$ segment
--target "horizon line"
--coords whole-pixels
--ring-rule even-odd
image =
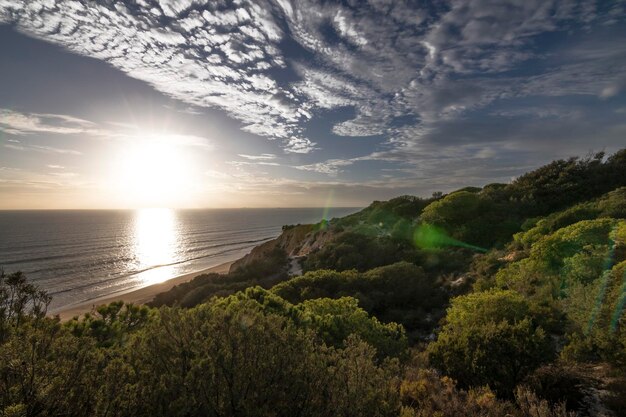
[[[320,209],[335,208],[339,209],[343,208],[347,209],[356,208],[364,208],[368,206],[333,206],[329,207],[325,206],[298,206],[254,207],[248,207],[244,206],[242,207],[148,207],[126,208],[16,208],[4,209],[0,208],[0,212],[19,211],[131,211],[157,209],[180,210],[243,210],[266,209]]]

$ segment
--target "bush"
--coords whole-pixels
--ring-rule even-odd
[[[405,261],[373,269],[363,273],[352,271],[341,272],[326,270],[313,271],[279,284],[272,288],[273,292],[293,303],[299,303],[306,300],[318,298],[337,298],[348,296],[358,299],[361,307],[384,322],[397,322],[404,325],[410,331],[419,330],[423,332],[430,332],[436,322],[435,317],[442,312],[447,300],[447,296],[440,283],[427,274],[419,267]]]
[[[412,245],[411,240],[401,240],[385,237],[369,236],[354,232],[345,232],[307,257],[303,265],[305,271],[310,271],[322,269],[331,269],[339,271],[354,269],[362,272],[379,266],[387,265],[401,261],[417,262],[419,258],[419,253]]]
[[[35,308],[13,308],[3,318],[8,329],[0,343],[0,415],[53,416],[218,416],[222,415],[293,416],[370,415],[380,417],[396,417],[399,411],[398,392],[398,361],[379,355],[385,350],[398,352],[404,349],[405,342],[401,328],[394,325],[383,325],[359,309],[354,300],[319,300],[297,307],[257,287],[241,294],[188,309],[163,307],[158,311],[115,303],[101,307],[94,313],[66,324],[44,316]],[[12,294],[5,306],[15,306],[10,300],[36,293],[21,279],[0,281],[0,293]],[[368,339],[381,347],[378,356],[376,349],[362,339]]]
[[[305,301],[299,304],[292,304],[273,293],[256,286],[226,298],[215,301],[216,305],[228,309],[244,307],[257,310],[266,314],[272,314],[287,318],[300,328],[314,330],[317,335],[325,344],[339,348],[344,346],[345,342],[351,335],[355,335],[368,343],[377,350],[379,358],[402,356],[407,347],[407,340],[403,327],[395,323],[382,324],[376,317],[370,317],[366,311],[359,307],[356,299],[349,297],[344,297],[337,299],[322,298]]]
[[[515,387],[521,382],[526,375],[543,363],[548,362],[554,355],[550,340],[537,322],[525,297],[511,291],[491,290],[486,292],[469,294],[454,299],[446,317],[446,323],[439,334],[437,340],[429,345],[428,349],[430,361],[445,373],[456,379],[464,387],[489,385],[498,395],[511,398]]]

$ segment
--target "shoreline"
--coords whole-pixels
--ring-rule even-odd
[[[68,307],[53,314],[49,314],[50,317],[59,316],[62,321],[66,321],[71,319],[76,316],[81,316],[85,313],[91,312],[95,307],[117,301],[124,301],[125,303],[144,304],[152,300],[157,294],[168,291],[176,285],[187,282],[200,275],[211,273],[225,274],[228,273],[230,267],[236,260],[232,260],[206,269],[177,276],[160,283],[154,284],[114,296],[107,296],[92,300],[73,306]]]

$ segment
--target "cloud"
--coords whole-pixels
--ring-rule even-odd
[[[316,149],[316,143],[313,142],[305,138],[302,138],[293,136],[286,141],[287,145],[284,150],[289,153],[295,153],[304,154],[309,153]]]
[[[341,167],[352,165],[354,161],[348,160],[332,159],[326,161],[313,164],[295,166],[293,167],[299,170],[310,171],[326,174],[329,176],[334,177],[338,175],[342,171]]]
[[[511,109],[501,109],[492,111],[489,115],[509,118],[526,117],[537,117],[541,119],[546,118],[573,119],[580,118],[584,115],[581,109],[570,106],[560,106],[553,105],[549,106],[539,106],[519,107]]]
[[[206,172],[205,170],[205,175],[211,178],[220,180],[232,178],[230,177],[232,176],[222,171],[214,170],[207,170]]]
[[[46,153],[66,154],[73,155],[82,155],[82,152],[76,150],[70,149],[60,148],[51,146],[31,145],[15,145],[10,143],[3,146],[9,149],[20,151],[32,151]]]
[[[66,115],[46,114],[25,114],[6,109],[0,109],[0,127],[7,133],[15,135],[23,135],[35,133],[72,134],[83,133],[88,131],[93,127],[93,123],[85,120]]]
[[[31,171],[26,169],[4,167],[0,167],[0,195],[10,197],[3,200],[5,207],[20,207],[19,205],[14,206],[21,196],[26,195],[34,196],[40,203],[46,201],[41,199],[41,193],[54,192],[75,192],[79,189],[88,186],[88,183],[81,179],[79,174],[71,172],[60,172],[57,170],[48,173]],[[44,205],[35,207],[46,207]]]
[[[125,2],[89,4],[68,0],[34,0],[27,2],[0,0],[0,21],[12,23],[24,33],[61,45],[73,52],[100,59],[194,108],[219,108],[241,123],[242,130],[278,142],[287,154],[309,154],[317,151],[333,152],[327,140],[308,138],[308,127],[329,115],[350,114],[329,122],[332,137],[382,137],[367,153],[357,144],[352,158],[332,159],[320,152],[322,160],[302,165],[298,169],[339,177],[356,161],[390,161],[427,179],[446,165],[452,172],[461,172],[461,161],[477,163],[499,178],[500,168],[496,162],[486,168],[486,160],[504,160],[534,141],[529,133],[544,138],[544,147],[566,143],[563,135],[554,132],[556,119],[574,121],[587,115],[578,108],[527,103],[537,98],[549,99],[576,96],[609,103],[625,91],[626,48],[620,36],[599,36],[591,29],[601,26],[605,30],[624,21],[624,6],[601,6],[601,2],[542,0],[515,1],[483,0],[440,0],[424,3],[377,0],[358,4],[305,0],[242,0],[234,3],[203,0],[140,0],[130,8]],[[96,129],[77,120],[15,114],[3,126],[8,133],[21,134],[36,131],[71,131]],[[239,166],[277,163],[267,155],[240,154]],[[193,147],[206,142],[200,137],[177,138]],[[523,118],[540,118],[534,130],[521,124]],[[614,137],[607,133],[606,141],[612,143]]]
[[[70,172],[52,172],[48,175],[59,178],[66,178],[66,179],[78,177],[79,175],[78,173]]]
[[[271,160],[276,159],[276,155],[275,154],[263,153],[264,154],[256,155],[238,154],[238,156],[242,157],[242,158],[254,161],[262,160],[260,161],[267,160]]]
[[[162,143],[174,146],[190,147],[194,147],[209,151],[214,150],[214,144],[209,139],[202,136],[187,134],[164,132],[156,132],[144,131],[140,129],[136,129],[126,132],[122,131],[117,133],[118,137],[124,140],[135,141],[148,141],[156,143]]]
[[[148,7],[148,2],[141,2],[145,7],[127,7],[124,3],[84,5],[70,0],[35,0],[28,2],[0,0],[0,21],[10,22],[27,34],[60,44],[74,52],[104,60],[135,78],[148,82],[163,93],[196,106],[220,108],[242,123],[245,130],[272,139],[282,140],[287,151],[305,153],[314,150],[314,144],[302,135],[299,123],[307,119],[306,113],[301,110],[300,100],[289,89],[279,86],[268,74],[269,70],[285,68],[285,59],[278,46],[284,34],[272,13],[273,5],[264,1],[242,1],[237,6],[227,7],[218,2],[187,0],[158,2],[158,7]],[[158,17],[162,14],[171,18],[167,23]]]
[[[230,161],[226,162],[227,164],[238,167],[249,166],[280,166],[280,164],[276,162],[269,162],[261,160],[260,161],[256,160],[258,161]]]
[[[490,77],[489,74],[505,73],[520,63],[541,57],[533,46],[536,36],[545,32],[562,31],[580,21],[589,22],[600,17],[599,12],[572,2],[534,2],[452,1],[427,10],[397,2],[378,2],[353,8],[311,1],[287,2],[281,4],[294,39],[316,56],[321,65],[298,63],[295,67],[302,79],[295,86],[297,92],[307,97],[308,112],[354,106],[355,117],[335,124],[331,130],[336,135],[358,137],[380,135],[388,138],[388,144],[399,153],[411,147],[443,120],[455,120],[467,112],[486,106],[499,99],[544,94],[557,95],[599,93],[598,87],[584,86],[592,78],[597,86],[615,77],[609,68],[598,71],[605,63],[573,62],[550,71],[544,79],[510,76]],[[338,38],[329,38],[325,31],[328,24],[334,27]],[[396,121],[408,117],[413,120],[408,126],[398,126]],[[373,152],[385,158],[390,155],[385,152]]]
[[[599,96],[603,99],[607,99],[618,96],[620,93],[626,89],[626,75],[621,79],[615,80],[601,90]]]
[[[46,113],[21,113],[7,109],[0,109],[0,127],[7,133],[14,135],[44,134],[71,135],[81,134],[88,137],[130,142],[147,141],[165,143],[169,145],[201,148],[205,150],[214,150],[214,144],[207,138],[195,135],[163,131],[150,131],[135,125],[120,123],[109,122],[107,127],[103,127],[93,122],[72,116]],[[47,151],[59,153],[76,153],[77,151],[62,152],[59,148],[31,145],[17,145],[21,141],[13,139],[9,139],[5,147],[16,150],[26,150]]]

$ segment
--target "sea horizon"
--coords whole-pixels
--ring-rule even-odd
[[[47,211],[133,211],[151,209],[182,210],[254,210],[262,210],[266,209],[270,210],[277,209],[326,209],[326,206],[283,206],[261,207],[186,207],[149,206],[144,207],[126,208],[4,208],[0,208],[0,212],[4,212]],[[334,206],[330,209],[352,209],[359,210],[365,208],[362,206]]]
[[[117,294],[121,294],[168,280],[182,275],[196,272],[241,258],[254,247],[279,235],[284,225],[313,223],[349,214],[360,208],[335,207],[331,208],[314,207],[306,208],[171,209],[165,208],[123,209],[100,209],[0,210],[0,267],[7,273],[22,271],[35,284],[53,296],[49,312],[53,314],[69,307]]]

